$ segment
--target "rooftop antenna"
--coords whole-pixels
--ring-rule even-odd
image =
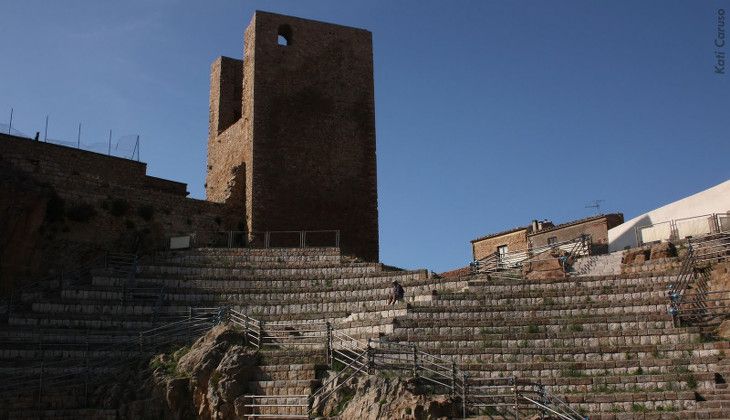
[[[590,202],[584,207],[587,208],[595,208],[597,214],[600,213],[600,206],[602,202],[604,202],[606,201],[602,199],[598,199]]]

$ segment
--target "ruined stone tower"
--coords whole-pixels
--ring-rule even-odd
[[[378,236],[372,40],[370,31],[264,12],[256,12],[245,32],[243,61],[222,56],[213,63],[211,71],[210,114],[206,192],[209,200],[225,203],[245,217],[248,232],[292,230],[341,230],[341,251],[369,261],[378,261]]]

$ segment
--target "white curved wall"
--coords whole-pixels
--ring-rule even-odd
[[[643,214],[627,221],[620,225],[608,230],[609,248],[611,252],[623,249],[627,246],[633,247],[637,245],[635,228],[672,220],[714,213],[724,213],[730,211],[730,179],[722,183],[703,191]]]

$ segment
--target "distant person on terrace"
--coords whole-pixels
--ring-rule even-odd
[[[404,289],[395,279],[392,283],[391,295],[388,301],[388,305],[393,305],[399,301],[403,301],[404,297]]]

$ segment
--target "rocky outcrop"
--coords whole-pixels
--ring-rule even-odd
[[[662,243],[655,244],[651,246],[649,259],[653,260],[676,257],[678,253],[674,244],[670,242],[660,242]]]
[[[171,354],[161,354],[154,357],[150,362],[143,391],[136,398],[121,404],[120,417],[129,419],[148,418],[178,420],[195,418],[217,420],[242,418],[244,414],[241,410],[242,405],[238,398],[249,391],[247,385],[254,375],[258,357],[252,349],[243,347],[243,335],[229,326],[217,326],[195,342],[189,349],[183,348]]]
[[[642,264],[650,258],[650,247],[646,246],[636,248],[625,251],[622,262],[622,264],[628,265],[635,264]]]
[[[425,389],[415,381],[398,378],[385,378],[381,376],[374,375],[356,378],[341,388],[335,396],[331,398],[323,405],[322,414],[326,416],[338,416],[342,419],[360,419],[367,420],[386,419],[421,420],[458,418],[461,414],[461,401],[457,398],[453,398],[447,395],[438,395],[428,394]]]
[[[530,260],[523,263],[523,275],[526,279],[533,280],[537,280],[560,279],[565,278],[566,275],[560,259],[562,257],[567,257],[568,253],[559,249],[552,249],[536,255]],[[572,264],[572,258],[568,258],[566,262],[569,268]]]

